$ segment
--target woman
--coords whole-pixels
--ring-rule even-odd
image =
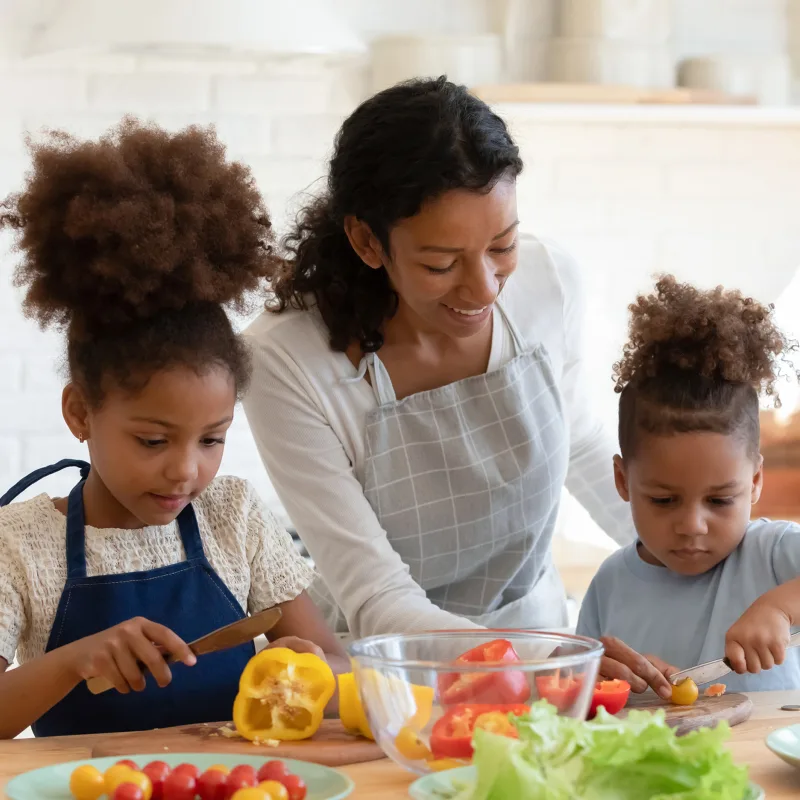
[[[290,256],[282,272],[273,276],[274,303],[247,330],[254,349],[255,376],[244,407],[271,479],[325,583],[316,586],[315,598],[338,629],[360,636],[383,632],[462,627],[561,627],[567,623],[564,591],[552,562],[551,543],[564,484],[620,544],[633,540],[629,511],[616,494],[611,473],[613,443],[594,416],[590,390],[583,384],[580,346],[583,312],[577,267],[559,248],[520,234],[514,184],[524,165],[503,121],[478,99],[443,79],[414,81],[391,88],[366,101],[345,122],[337,138],[326,191],[303,210],[286,242]]]

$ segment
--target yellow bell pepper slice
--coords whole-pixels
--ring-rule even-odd
[[[372,693],[379,704],[393,707],[385,709],[390,719],[400,719],[410,728],[421,732],[431,717],[435,692],[432,687],[410,684],[397,677],[386,676],[376,671],[364,669],[360,671],[359,678],[366,683],[371,683],[367,694]],[[345,729],[374,740],[364,708],[363,708],[353,672],[338,675],[340,719]]]
[[[286,648],[275,648],[261,651],[248,662],[240,678],[239,689],[233,708],[233,722],[239,734],[250,741],[278,740],[289,741],[308,739],[316,733],[322,722],[325,708],[336,688],[336,680],[328,664],[313,654],[295,652]]]

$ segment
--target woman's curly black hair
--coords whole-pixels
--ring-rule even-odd
[[[267,307],[279,314],[288,307],[306,309],[313,300],[328,328],[332,350],[343,351],[356,341],[364,352],[376,352],[383,343],[382,326],[396,311],[397,299],[385,269],[374,270],[363,263],[351,246],[343,228],[347,215],[367,223],[388,254],[390,229],[399,221],[416,215],[425,203],[454,188],[488,193],[503,177],[516,178],[524,164],[503,120],[464,87],[455,85],[443,78],[410,80],[381,92],[364,102],[344,123],[337,136],[325,192],[302,210],[283,243],[289,257],[271,277],[273,297]]]
[[[622,456],[628,457],[634,454],[637,430],[661,435],[695,430],[740,435],[747,443],[752,454],[759,450],[759,393],[773,396],[778,406],[780,402],[775,388],[782,361],[798,346],[785,337],[773,320],[773,309],[735,291],[720,287],[705,291],[666,275],[657,282],[654,293],[639,297],[630,307],[629,341],[624,347],[622,359],[614,366],[615,389],[620,393],[619,436]]]
[[[263,201],[247,166],[226,160],[225,150],[213,130],[193,126],[174,134],[128,117],[97,141],[82,141],[62,132],[51,132],[29,145],[33,163],[23,190],[0,203],[0,224],[17,232],[16,248],[22,257],[15,274],[15,284],[26,289],[24,311],[44,327],[53,325],[66,330],[68,371],[94,404],[101,403],[108,378],[129,389],[140,388],[155,371],[181,363],[199,371],[218,364],[229,368],[239,394],[245,389],[250,373],[248,352],[233,330],[224,306],[241,309],[246,297],[273,270],[272,229]]]

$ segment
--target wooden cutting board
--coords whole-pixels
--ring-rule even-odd
[[[385,757],[381,749],[375,742],[346,733],[339,720],[324,720],[320,729],[312,739],[298,742],[282,742],[279,746],[255,745],[241,738],[226,738],[218,733],[223,726],[232,727],[231,723],[212,723],[127,733],[111,734],[93,748],[92,757],[119,756],[130,756],[140,754],[156,754],[164,752],[183,753],[235,753],[251,755],[263,754],[265,759],[278,758],[293,758],[332,767],[378,760]]]
[[[682,706],[666,703],[650,691],[640,695],[632,695],[624,711],[620,712],[620,716],[628,710],[635,709],[650,711],[665,709],[667,722],[671,727],[676,728],[679,736],[694,730],[705,727],[713,727],[722,720],[727,721],[729,725],[734,726],[749,719],[753,709],[752,701],[746,695],[734,693],[711,698],[701,696],[692,706]]]

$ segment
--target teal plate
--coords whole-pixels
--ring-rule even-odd
[[[119,761],[121,757],[111,757],[70,762],[38,769],[13,778],[5,787],[5,793],[9,800],[73,800],[69,789],[69,782],[72,771],[83,764],[91,764],[102,772]],[[288,770],[304,779],[308,789],[307,800],[341,800],[350,795],[355,786],[347,776],[333,769],[312,763],[281,758]],[[141,766],[155,760],[161,760],[173,767],[185,762],[195,764],[201,772],[216,763],[231,768],[242,763],[257,768],[270,759],[263,756],[253,756],[229,754],[161,754],[129,756]]]
[[[415,800],[445,800],[456,795],[459,790],[463,790],[464,786],[473,782],[475,777],[474,767],[468,766],[439,773],[430,774],[419,779],[412,784],[409,789],[409,796]],[[748,791],[743,800],[764,800],[765,794],[763,790],[754,784],[750,784]]]
[[[787,763],[800,769],[800,724],[796,724],[791,726],[772,731],[766,738],[766,745],[772,752]]]

